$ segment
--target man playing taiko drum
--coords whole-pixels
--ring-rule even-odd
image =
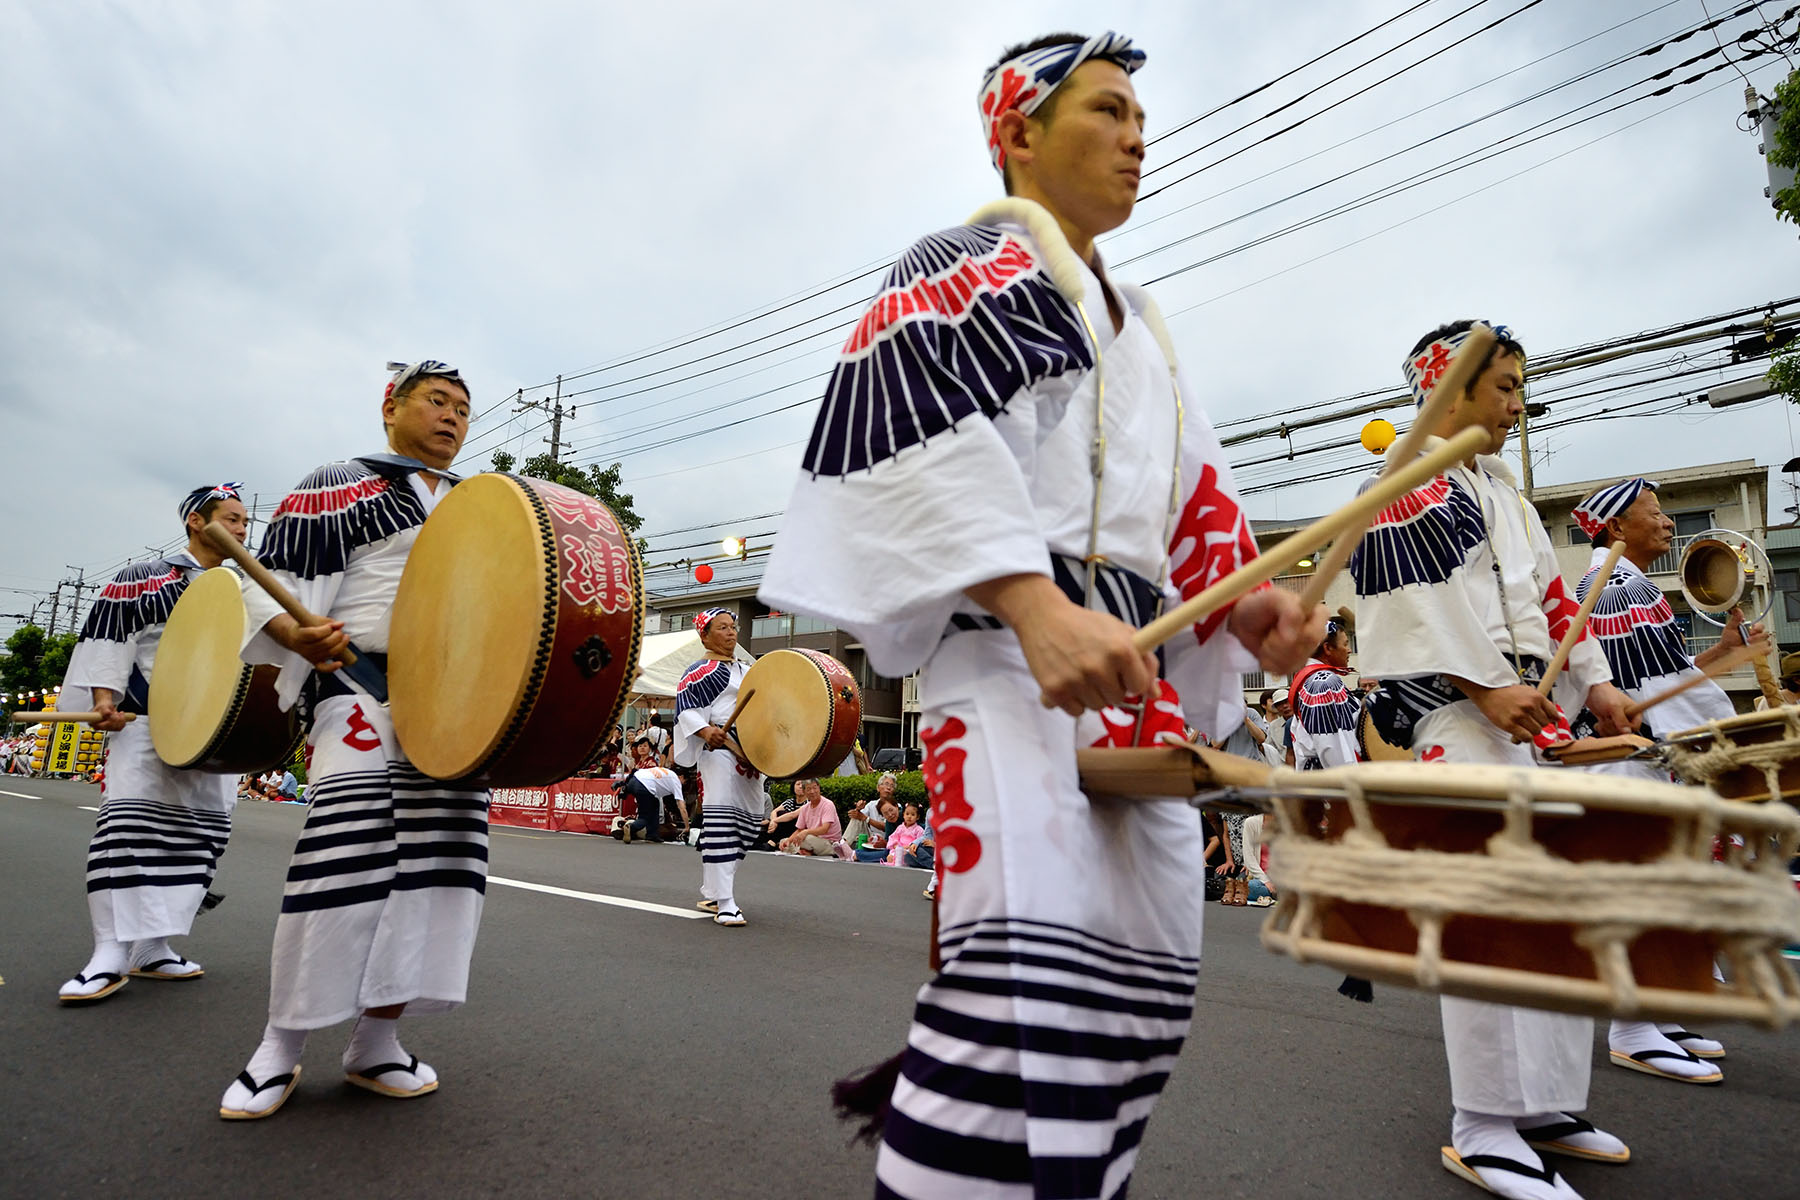
[[[984,140],[1012,200],[985,220],[927,235],[903,256],[840,353],[761,593],[772,606],[828,619],[863,642],[874,670],[896,678],[921,669],[922,741],[939,871],[941,971],[919,991],[905,1055],[862,1089],[892,1094],[876,1168],[878,1196],[1119,1196],[1129,1184],[1142,1131],[1191,1023],[1204,899],[1202,836],[1193,810],[1179,798],[1096,805],[1079,790],[1076,748],[1190,725],[1220,742],[1244,719],[1240,671],[1297,668],[1323,631],[1289,592],[1263,589],[1173,638],[1159,658],[1136,650],[1131,636],[1168,604],[1196,594],[1257,554],[1222,451],[1203,412],[1184,405],[1166,332],[1146,292],[1111,280],[1094,240],[1131,216],[1145,154],[1144,119],[1131,79],[1145,57],[1123,35],[1050,35],[1004,52],[977,97]],[[1144,721],[1100,711],[1145,695]]]
[[[1577,586],[1578,599],[1586,598],[1614,542],[1625,547],[1595,606],[1590,626],[1606,655],[1616,685],[1634,702],[1646,700],[1702,673],[1706,667],[1744,646],[1746,634],[1765,657],[1772,647],[1760,626],[1744,626],[1741,611],[1734,608],[1717,645],[1691,657],[1669,602],[1645,571],[1673,545],[1674,523],[1661,510],[1655,482],[1634,477],[1598,490],[1575,507],[1572,515],[1596,547],[1590,569]],[[1608,1034],[1610,1061],[1619,1066],[1680,1082],[1706,1084],[1722,1083],[1723,1072],[1709,1060],[1724,1057],[1724,1046],[1674,1024],[1614,1020]],[[1653,707],[1645,718],[1661,734],[1676,732],[1735,715],[1734,707],[1723,689],[1708,679]],[[1591,770],[1668,783],[1669,771],[1645,760],[1594,765]]]
[[[454,367],[432,360],[397,367],[380,406],[389,451],[324,465],[283,500],[262,541],[259,558],[322,624],[302,627],[253,584],[245,592],[252,638],[245,659],[280,663],[278,687],[284,708],[299,700],[310,710],[308,814],[289,867],[272,953],[269,1018],[260,1046],[221,1098],[220,1115],[228,1120],[267,1117],[282,1105],[297,1083],[307,1032],[357,1018],[342,1060],[347,1082],[384,1096],[409,1099],[437,1089],[437,1072],[402,1048],[396,1032],[399,1015],[444,1011],[462,1004],[485,892],[488,840],[486,790],[440,784],[415,768],[397,744],[388,708],[337,671],[348,643],[377,666],[385,666],[391,610],[405,564],[426,517],[458,480],[448,471],[468,431],[470,393]]]
[[[1533,743],[1566,726],[1558,706],[1535,689],[1577,607],[1566,594],[1550,539],[1499,455],[1523,408],[1524,350],[1510,330],[1495,325],[1496,341],[1472,384],[1453,400],[1435,434],[1445,439],[1474,426],[1490,432],[1490,448],[1380,512],[1350,564],[1358,596],[1360,669],[1381,680],[1384,697],[1373,706],[1384,741],[1411,748],[1420,760],[1532,766]],[[1450,1143],[1440,1154],[1446,1169],[1492,1192],[1519,1200],[1573,1200],[1577,1193],[1538,1157],[1538,1149],[1608,1162],[1625,1162],[1630,1153],[1620,1141],[1572,1114],[1586,1108],[1591,1066],[1592,1019],[1444,996],[1441,1005],[1454,1111]],[[1585,703],[1607,734],[1626,732],[1625,697],[1611,684],[1606,659],[1590,631],[1584,631],[1556,684],[1571,713]],[[1437,329],[1416,344],[1402,371],[1421,406],[1474,323],[1463,320]]]

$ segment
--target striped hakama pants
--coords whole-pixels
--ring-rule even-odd
[[[1197,814],[1181,800],[1093,804],[1077,788],[1075,720],[1042,706],[1017,642],[1009,630],[954,634],[928,664],[922,677],[924,769],[937,845],[942,969],[920,992],[877,1163],[877,1197],[1118,1197],[1128,1185],[1146,1123],[1181,1049],[1192,1017],[1204,898],[1203,844]]]
[[[232,810],[236,802],[235,777],[169,767],[157,757],[152,746],[148,719],[142,717],[111,736],[105,792],[88,852],[86,885],[95,941],[134,941],[187,935],[230,836]]]
[[[706,749],[699,753],[698,769],[703,787],[700,847],[702,858],[702,897],[718,902],[721,912],[735,908],[735,875],[749,848],[765,830],[765,801],[760,776],[746,776],[730,751]]]
[[[465,1000],[470,962],[484,901],[488,854],[487,792],[445,785],[420,773],[400,751],[387,710],[362,696],[335,696],[318,703],[314,715],[307,818],[290,863],[271,957],[270,1023],[285,1029],[314,1029],[334,1025],[371,1008],[406,1003],[408,1015],[449,1010]]]

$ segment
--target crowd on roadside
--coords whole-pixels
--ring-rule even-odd
[[[300,802],[303,795],[302,788],[292,770],[282,767],[257,775],[245,775],[240,778],[238,786],[238,800],[259,799],[275,802]]]

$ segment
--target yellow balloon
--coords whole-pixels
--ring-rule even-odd
[[[1361,432],[1360,439],[1362,446],[1373,454],[1382,454],[1391,446],[1396,437],[1396,430],[1394,425],[1385,419],[1377,418],[1367,423]]]

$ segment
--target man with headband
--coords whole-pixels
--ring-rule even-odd
[[[1378,733],[1423,761],[1531,766],[1550,729],[1565,726],[1559,707],[1535,688],[1578,606],[1566,593],[1551,540],[1499,455],[1523,408],[1524,350],[1510,329],[1492,325],[1497,339],[1471,385],[1451,403],[1428,447],[1471,427],[1490,433],[1488,451],[1440,475],[1379,513],[1349,565],[1357,588],[1361,670],[1383,681],[1371,703]],[[1454,1110],[1450,1145],[1440,1151],[1445,1168],[1489,1191],[1518,1200],[1572,1200],[1577,1193],[1539,1158],[1539,1150],[1615,1164],[1630,1158],[1623,1143],[1573,1114],[1586,1107],[1592,1052],[1592,1019],[1444,996],[1441,1007]],[[1575,644],[1555,689],[1567,711],[1592,710],[1603,733],[1626,733],[1625,698],[1611,682],[1606,659],[1589,628]],[[1402,372],[1421,406],[1475,323],[1461,320],[1425,335],[1405,361]]]
[[[715,924],[726,927],[743,927],[747,921],[735,897],[735,876],[746,852],[763,830],[762,777],[736,754],[727,729],[747,666],[736,658],[738,632],[735,618],[724,608],[710,608],[694,616],[694,627],[706,652],[704,658],[685,669],[677,691],[673,758],[678,766],[698,769],[702,787],[702,823],[699,846],[702,856],[701,909],[712,913]]]
[[[236,803],[235,776],[168,767],[153,750],[145,705],[156,648],[173,607],[192,579],[222,562],[222,556],[199,532],[215,519],[242,541],[249,521],[236,482],[195,488],[177,507],[188,541],[181,552],[128,565],[102,590],[86,620],[66,673],[59,702],[66,710],[97,712],[92,727],[111,733],[106,786],[88,856],[87,895],[94,940],[93,957],[58,993],[64,1004],[90,1003],[110,996],[132,977],[165,980],[195,980],[203,974],[202,966],[170,948],[167,938],[187,935],[205,897],[230,834],[231,812]]]
[[[1733,608],[1718,644],[1692,657],[1672,609],[1660,588],[1646,574],[1653,562],[1673,546],[1674,524],[1661,510],[1655,482],[1634,477],[1599,489],[1574,508],[1573,517],[1595,546],[1591,568],[1576,587],[1579,601],[1596,585],[1602,588],[1590,621],[1617,685],[1633,702],[1644,701],[1694,677],[1748,643],[1766,657],[1772,645],[1759,625],[1744,626],[1742,610]],[[1724,1046],[1674,1024],[1613,1020],[1608,1037],[1610,1062],[1625,1068],[1684,1083],[1713,1084],[1723,1082],[1723,1072],[1709,1060],[1724,1057]],[[1651,726],[1665,735],[1736,714],[1728,695],[1714,682],[1705,680],[1648,710],[1641,733],[1652,737]],[[1592,766],[1592,771],[1667,783],[1672,779],[1667,770],[1651,762],[1633,760]],[[1612,544],[1623,543],[1623,552],[1608,580],[1596,579]]]
[[[261,1118],[279,1109],[296,1084],[307,1032],[357,1018],[342,1060],[347,1083],[397,1099],[424,1095],[439,1086],[436,1071],[402,1048],[396,1032],[399,1015],[446,1011],[462,1004],[485,891],[488,836],[486,790],[442,784],[419,773],[398,745],[382,690],[392,604],[410,551],[427,516],[458,480],[449,470],[468,432],[469,391],[458,371],[442,362],[429,361],[395,365],[380,408],[389,451],[323,465],[283,500],[261,544],[259,558],[322,624],[302,627],[254,585],[246,588],[249,636],[245,659],[280,664],[277,689],[284,707],[300,702],[309,714],[311,758],[307,816],[290,864],[272,950],[269,1019],[260,1046],[223,1095],[219,1115],[228,1119]],[[359,678],[347,679],[340,655],[354,643]]]
[[[1190,1025],[1201,940],[1205,863],[1199,822],[1181,799],[1092,804],[1079,788],[1077,748],[1148,741],[1188,724],[1220,743],[1243,721],[1242,671],[1296,669],[1322,634],[1291,593],[1266,588],[1184,630],[1153,655],[1135,648],[1133,632],[1257,554],[1218,440],[1178,371],[1167,333],[1147,292],[1111,280],[1094,241],[1129,218],[1146,150],[1132,76],[1146,57],[1125,36],[1053,35],[1007,51],[989,71],[977,98],[984,142],[1010,196],[963,225],[924,237],[898,262],[843,350],[820,410],[761,594],[772,606],[826,618],[864,643],[875,670],[896,678],[921,669],[922,738],[937,857],[940,973],[919,992],[905,1053],[840,1093],[850,1109],[887,1111],[877,1169],[880,1196],[1118,1196],[1128,1186],[1143,1128]]]

